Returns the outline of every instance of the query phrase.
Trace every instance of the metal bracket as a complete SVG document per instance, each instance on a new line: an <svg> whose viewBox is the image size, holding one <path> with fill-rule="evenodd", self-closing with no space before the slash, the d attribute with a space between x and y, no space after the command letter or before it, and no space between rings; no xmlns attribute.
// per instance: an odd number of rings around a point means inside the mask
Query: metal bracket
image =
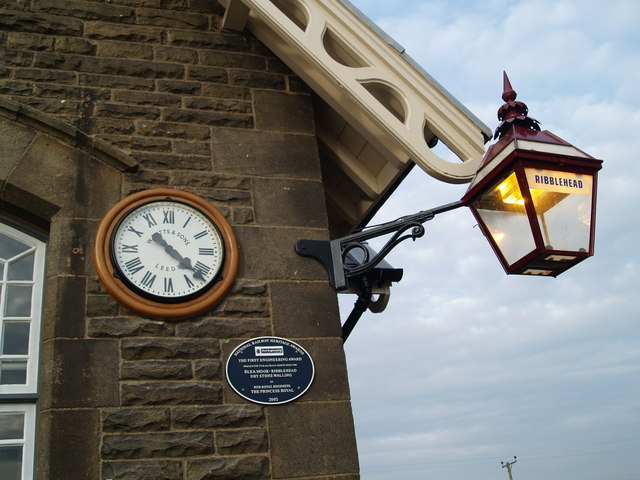
<svg viewBox="0 0 640 480"><path fill-rule="evenodd" d="M329 275L330 283L336 291L345 290L348 286L348 280L365 274L375 268L393 248L403 241L409 239L414 240L424 235L425 229L423 223L432 219L438 214L464 206L462 201L455 202L407 216L336 239L329 241L307 240L301 240L296 243L295 250L299 255L313 258L322 263ZM393 234L379 252L371 254L372 250L367 245L366 241L375 238L389 234Z"/></svg>

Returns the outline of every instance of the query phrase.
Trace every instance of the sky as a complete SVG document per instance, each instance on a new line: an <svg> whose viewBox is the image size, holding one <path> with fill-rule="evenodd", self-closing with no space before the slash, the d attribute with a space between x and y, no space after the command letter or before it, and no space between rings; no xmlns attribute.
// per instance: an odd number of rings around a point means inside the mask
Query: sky
<svg viewBox="0 0 640 480"><path fill-rule="evenodd" d="M604 162L599 178L595 256L554 279L506 275L467 208L444 213L427 223L425 237L399 245L386 259L395 267L404 269L404 279L393 287L388 308L380 314L365 313L345 345L361 469L362 480L508 480L508 472L499 462L518 460L512 467L513 480L640 480L640 213L640 160L636 158L640 148L640 1L546 0L423 1L352 0L353 4L406 49L408 54L492 130L498 125L496 111L502 104L502 73L505 69L519 98L543 127ZM416 168L373 220L383 222L460 199L467 186L442 183ZM340 295L343 321L351 310L356 296Z"/></svg>

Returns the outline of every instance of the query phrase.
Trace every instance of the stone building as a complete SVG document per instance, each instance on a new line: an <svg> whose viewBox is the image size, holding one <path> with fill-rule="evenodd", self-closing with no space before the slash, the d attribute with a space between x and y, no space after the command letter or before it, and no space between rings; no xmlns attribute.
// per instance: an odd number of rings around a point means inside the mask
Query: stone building
<svg viewBox="0 0 640 480"><path fill-rule="evenodd" d="M329 239L364 224L415 163L443 181L468 181L481 155L487 130L349 4L338 0L217 2L213 0L0 0L0 323L0 477L4 479L74 480L79 479L318 479L359 479L357 454L336 296L320 264L295 254L293 246L300 238ZM217 208L231 225L239 246L239 271L230 291L214 306L192 318L178 320L151 318L131 311L114 298L98 278L93 253L97 230L107 211L132 193L162 187L195 193ZM236 394L225 379L224 364L233 348L247 339L263 336L285 337L302 345L314 359L315 377L307 393L291 403L269 406L253 403ZM437 138L464 161L450 164L432 154L428 146Z"/></svg>

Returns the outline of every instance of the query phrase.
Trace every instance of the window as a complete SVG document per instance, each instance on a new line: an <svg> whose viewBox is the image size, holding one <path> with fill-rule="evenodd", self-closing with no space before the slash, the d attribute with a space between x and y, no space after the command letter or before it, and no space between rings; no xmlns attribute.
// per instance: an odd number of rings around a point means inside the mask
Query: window
<svg viewBox="0 0 640 480"><path fill-rule="evenodd" d="M31 479L33 475L35 420L35 404L0 404L0 478L4 480L12 480Z"/></svg>
<svg viewBox="0 0 640 480"><path fill-rule="evenodd" d="M0 479L5 480L25 480L33 478L35 430L40 333L45 243L39 239L4 223L0 223Z"/></svg>

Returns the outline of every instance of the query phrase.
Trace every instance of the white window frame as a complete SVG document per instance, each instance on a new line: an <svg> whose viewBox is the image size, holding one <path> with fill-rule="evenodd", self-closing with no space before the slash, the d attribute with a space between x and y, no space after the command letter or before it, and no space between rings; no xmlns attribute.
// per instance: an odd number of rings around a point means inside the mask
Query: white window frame
<svg viewBox="0 0 640 480"><path fill-rule="evenodd" d="M25 384L15 385L0 385L0 413L23 413L25 418L23 439L0 440L0 445L19 445L23 447L21 480L32 480L34 476L36 433L38 386L38 375L41 340L41 331L43 304L43 291L45 279L45 264L46 244L41 235L28 233L28 229L22 230L20 225L10 220L0 217L0 233L31 247L20 255L34 253L34 269L32 281L16 282L32 285L31 309L27 363L26 380ZM0 306L4 306L4 297L6 290L7 267L2 271L2 288ZM4 311L0 311L0 329L5 324ZM10 355L3 357L11 359ZM20 359L25 356L15 356ZM0 341L2 336L0 330Z"/></svg>
<svg viewBox="0 0 640 480"><path fill-rule="evenodd" d="M0 385L0 400L7 396L14 394L26 394L37 395L39 354L40 349L42 303L44 276L44 260L46 243L33 236L25 233L0 220L0 232L5 235L32 247L21 255L26 255L35 250L33 282L23 282L32 285L31 314L26 379L26 383L22 385ZM5 287L1 293L4 299L7 290ZM5 267L3 274L6 279L7 272ZM4 319L4 312L0 312L0 314Z"/></svg>
<svg viewBox="0 0 640 480"><path fill-rule="evenodd" d="M35 448L36 404L0 404L0 414L13 413L24 414L24 426L22 439L16 439L0 440L0 446L20 446L23 448L22 453L22 466L21 479L28 480L34 478Z"/></svg>

